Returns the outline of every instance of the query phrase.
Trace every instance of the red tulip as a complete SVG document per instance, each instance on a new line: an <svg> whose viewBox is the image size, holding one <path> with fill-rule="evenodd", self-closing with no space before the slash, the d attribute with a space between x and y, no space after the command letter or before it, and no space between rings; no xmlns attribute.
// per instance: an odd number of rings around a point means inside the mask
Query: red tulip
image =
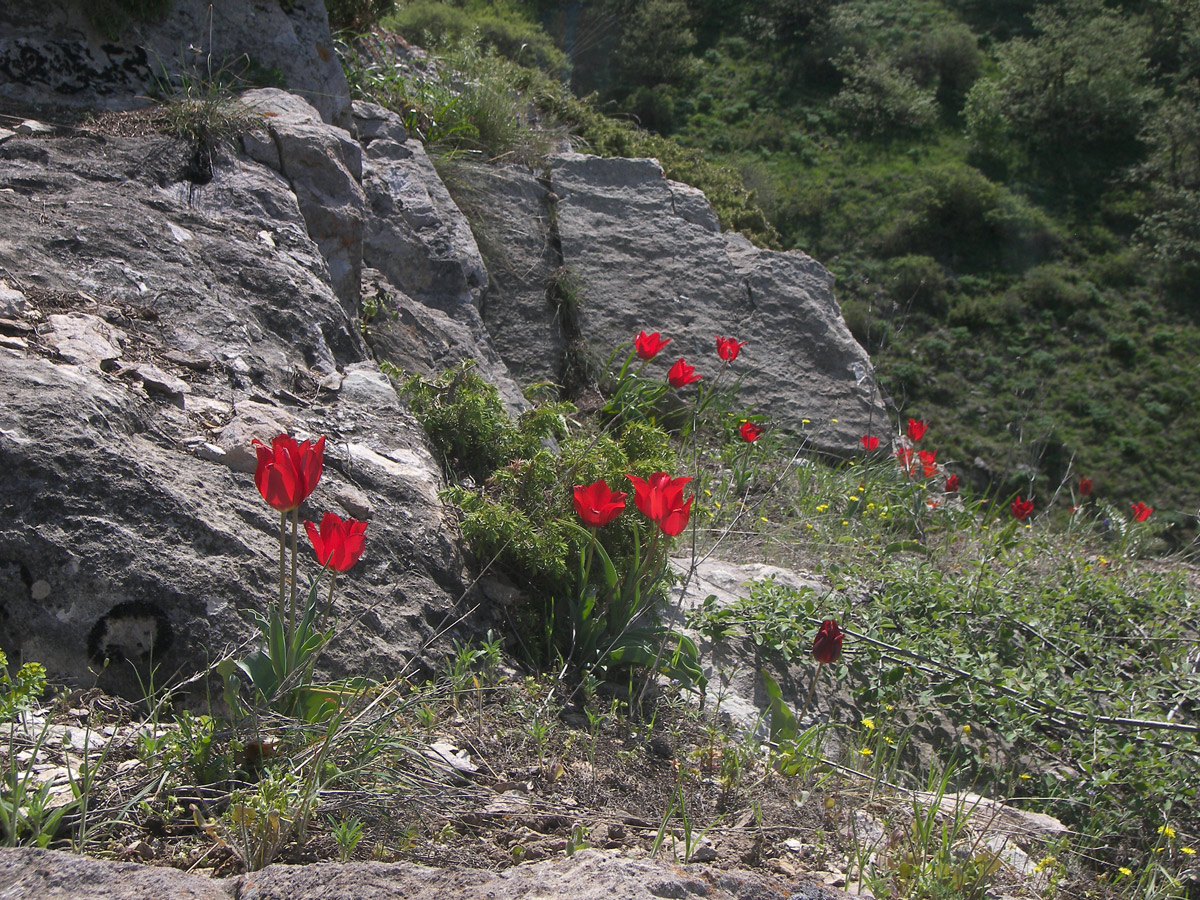
<svg viewBox="0 0 1200 900"><path fill-rule="evenodd" d="M743 440L749 443L755 442L761 437L762 429L753 422L746 421L739 427L739 432Z"/></svg>
<svg viewBox="0 0 1200 900"><path fill-rule="evenodd" d="M917 420L909 417L907 429L907 435L912 441L917 442L922 439L930 423L926 420Z"/></svg>
<svg viewBox="0 0 1200 900"><path fill-rule="evenodd" d="M951 474L946 480L944 486L944 490L948 493L957 491L959 488L959 476L956 474Z"/></svg>
<svg viewBox="0 0 1200 900"><path fill-rule="evenodd" d="M668 373L668 381L670 385L676 388L681 388L695 381L701 380L702 376L694 374L695 370L693 366L688 365L682 357L673 364Z"/></svg>
<svg viewBox="0 0 1200 900"><path fill-rule="evenodd" d="M294 438L282 433L274 439L270 448L257 439L252 442L258 457L254 482L269 505L282 512L294 510L310 495L318 482L322 472L325 437L321 436L315 444L308 440L298 445Z"/></svg>
<svg viewBox="0 0 1200 900"><path fill-rule="evenodd" d="M625 493L611 491L605 480L601 479L587 486L574 486L574 508L586 525L593 527L601 527L612 521L625 506Z"/></svg>
<svg viewBox="0 0 1200 900"><path fill-rule="evenodd" d="M1154 511L1154 508L1148 506L1142 502L1139 501L1131 505L1132 514L1135 521L1140 522L1145 522Z"/></svg>
<svg viewBox="0 0 1200 900"><path fill-rule="evenodd" d="M1031 498L1023 500L1019 496L1011 503L1010 510L1013 516L1019 521L1023 521L1031 515L1034 509L1034 502Z"/></svg>
<svg viewBox="0 0 1200 900"><path fill-rule="evenodd" d="M634 503L646 517L657 523L665 535L676 536L686 527L694 497L689 497L685 504L683 500L683 487L692 480L688 477L671 478L668 473L658 472L645 479L630 475L626 476L635 487Z"/></svg>
<svg viewBox="0 0 1200 900"><path fill-rule="evenodd" d="M860 441L868 453L877 449L879 445L879 438L872 435L865 435L860 438Z"/></svg>
<svg viewBox="0 0 1200 900"><path fill-rule="evenodd" d="M319 532L313 522L305 521L305 528L313 546L317 560L323 566L327 566L343 573L354 566L362 554L364 547L364 533L368 523L349 518L343 520L333 512L327 512L323 516Z"/></svg>
<svg viewBox="0 0 1200 900"><path fill-rule="evenodd" d="M662 339L659 332L647 334L643 329L635 339L634 343L637 354L642 360L649 360L656 356L672 339Z"/></svg>
<svg viewBox="0 0 1200 900"><path fill-rule="evenodd" d="M1078 488L1081 497L1086 497L1090 495L1093 487L1092 479L1081 476L1078 480Z"/></svg>
<svg viewBox="0 0 1200 900"><path fill-rule="evenodd" d="M913 468L913 451L911 447L901 446L895 451L895 455L902 468L911 475Z"/></svg>
<svg viewBox="0 0 1200 900"><path fill-rule="evenodd" d="M931 477L937 472L936 455L936 450L932 451L922 450L917 452L923 469L924 477Z"/></svg>
<svg viewBox="0 0 1200 900"><path fill-rule="evenodd" d="M841 656L843 639L844 635L834 618L823 622L819 628L813 644L813 656L819 664L831 664L837 661Z"/></svg>
<svg viewBox="0 0 1200 900"><path fill-rule="evenodd" d="M716 346L717 354L720 359L731 362L736 359L742 346L744 346L745 342L738 342L735 338L729 337L716 336Z"/></svg>

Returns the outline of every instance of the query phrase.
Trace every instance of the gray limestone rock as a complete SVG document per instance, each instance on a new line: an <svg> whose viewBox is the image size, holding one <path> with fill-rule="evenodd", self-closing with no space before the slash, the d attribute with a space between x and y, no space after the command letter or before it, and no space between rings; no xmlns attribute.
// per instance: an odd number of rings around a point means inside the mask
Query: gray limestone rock
<svg viewBox="0 0 1200 900"><path fill-rule="evenodd" d="M146 105L148 96L166 85L199 87L232 75L248 79L275 78L290 91L308 99L325 122L350 127L349 92L343 71L335 54L324 4L317 0L280 3L276 0L173 0L165 17L157 21L128 21L115 40L94 25L84 0L8 0L0 6L0 98L27 104L60 106L78 109L128 109Z"/></svg>
<svg viewBox="0 0 1200 900"><path fill-rule="evenodd" d="M363 263L382 272L393 286L420 303L459 316L462 305L477 305L487 285L488 275L469 225L458 209L419 140L396 140L404 132L397 116L381 113L379 106L355 103L356 120L366 124L366 133L384 135L365 142L362 185L369 205L363 248Z"/></svg>
<svg viewBox="0 0 1200 900"><path fill-rule="evenodd" d="M832 292L833 277L817 262L799 251L781 253L756 249L742 235L716 233L710 217L703 216L697 195L664 178L656 160L607 159L567 153L553 159L551 188L556 196L555 219L563 266L579 287L581 298L580 325L582 335L602 360L617 343L632 340L639 330L660 331L674 339L665 358L651 363L664 369L681 356L711 381L720 369L713 337L732 336L747 343L730 374L740 380L739 400L757 407L784 427L804 432L816 447L842 452L856 451L859 437L887 420L867 355L848 332Z"/></svg>
<svg viewBox="0 0 1200 900"><path fill-rule="evenodd" d="M553 202L545 183L528 169L512 166L460 165L456 170L456 194L460 205L468 213L477 242L488 267L489 285L482 304L482 316L496 347L512 374L525 384L543 381L564 382L564 355L570 343L574 323L563 320L563 309L557 304L562 298L556 280L560 273L561 261L551 227Z"/></svg>
<svg viewBox="0 0 1200 900"><path fill-rule="evenodd" d="M365 337L377 360L389 362L411 373L434 376L471 358L476 361L478 374L497 387L506 406L514 413L528 408L520 387L497 352L478 312L473 305L464 304L454 317L439 309L420 304L393 286L383 274L371 268L363 271L363 299L379 311L364 327Z"/></svg>
<svg viewBox="0 0 1200 900"><path fill-rule="evenodd" d="M473 869L439 869L403 863L367 863L302 866L273 865L262 870L219 881L172 870L94 860L61 852L29 849L0 849L0 884L7 884L4 900L158 900L165 897L199 900L380 900L402 896L408 900L441 900L449 895L461 900L520 900L536 896L552 900L660 900L667 897L676 900L838 900L844 893L803 881L697 865L683 866L646 858L631 858L610 852L585 850L564 858L511 868L499 873Z"/></svg>
<svg viewBox="0 0 1200 900"><path fill-rule="evenodd" d="M242 136L242 148L250 158L270 167L286 179L298 201L309 234L327 262L334 290L346 305L352 317L357 315L363 239L365 198L359 185L362 177L362 157L360 145L343 129L324 124L315 108L299 97L273 88L244 92L239 99L249 108L262 115L263 131L253 131Z"/></svg>
<svg viewBox="0 0 1200 900"><path fill-rule="evenodd" d="M463 610L466 579L453 525L437 497L440 475L420 429L371 359L355 320L330 287L328 266L310 236L295 194L277 173L244 157L219 156L209 185L186 181L186 147L166 137L102 138L84 135L67 138L16 138L0 146L0 181L18 187L0 210L0 266L26 303L8 330L20 330L23 343L0 352L0 644L12 659L42 661L55 679L91 685L107 659L100 686L140 697L137 677L158 662L157 683L202 670L226 652L244 648L255 632L247 612L262 609L276 597L278 517L254 488L252 438L267 441L285 429L300 437L327 435L324 475L300 514L317 521L326 509L368 511L367 550L355 569L338 579L339 634L326 654L327 674L392 678L448 618ZM302 538L301 578L317 572Z"/></svg>

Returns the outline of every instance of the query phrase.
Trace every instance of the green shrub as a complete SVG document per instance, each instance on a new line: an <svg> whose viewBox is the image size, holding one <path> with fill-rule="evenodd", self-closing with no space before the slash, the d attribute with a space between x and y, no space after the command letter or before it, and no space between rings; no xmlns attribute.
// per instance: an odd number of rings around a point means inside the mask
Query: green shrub
<svg viewBox="0 0 1200 900"><path fill-rule="evenodd" d="M325 0L331 30L359 33L380 22L383 17L393 9L395 0Z"/></svg>
<svg viewBox="0 0 1200 900"><path fill-rule="evenodd" d="M976 169L959 165L942 165L925 170L914 188L900 198L902 214L882 240L882 250L890 255L919 254L931 256L955 271L1001 268L1020 271L1047 258L1061 244L1061 237L1051 220L1041 211L1008 189L991 181Z"/></svg>
<svg viewBox="0 0 1200 900"><path fill-rule="evenodd" d="M872 136L879 136L901 132L914 132L930 127L937 119L936 103L932 93L918 85L911 75L896 68L889 60L876 58L855 60L850 66L844 86L832 102L832 106L839 115L846 130Z"/></svg>
<svg viewBox="0 0 1200 900"><path fill-rule="evenodd" d="M469 9L434 0L419 0L403 6L385 18L383 24L388 29L402 35L411 41L432 50L443 51L470 43L519 65L536 68L558 78L565 76L568 66L566 58L542 28L503 7L490 7L485 10Z"/></svg>
<svg viewBox="0 0 1200 900"><path fill-rule="evenodd" d="M935 315L944 314L947 308L947 291L950 281L943 268L937 261L927 256L909 255L890 260L887 266L886 285L894 301L903 308L926 312Z"/></svg>

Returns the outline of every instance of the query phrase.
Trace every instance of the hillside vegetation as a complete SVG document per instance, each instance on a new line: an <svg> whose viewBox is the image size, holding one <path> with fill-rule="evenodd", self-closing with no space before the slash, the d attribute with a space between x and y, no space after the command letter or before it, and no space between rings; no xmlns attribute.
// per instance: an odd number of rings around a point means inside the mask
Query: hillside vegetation
<svg viewBox="0 0 1200 900"><path fill-rule="evenodd" d="M453 55L471 46L478 62L520 73L521 88L592 153L659 155L671 176L704 186L726 223L768 246L804 249L833 270L847 323L870 352L900 416L934 419L943 431L952 466L975 491L1030 491L1044 499L1073 474L1091 476L1117 499L1146 499L1163 511L1163 523L1189 524L1200 500L1200 471L1191 452L1199 437L1196 278L1200 268L1200 5L1196 0L1111 3L949 0L639 0L417 3L402 3L383 22L412 40Z"/></svg>

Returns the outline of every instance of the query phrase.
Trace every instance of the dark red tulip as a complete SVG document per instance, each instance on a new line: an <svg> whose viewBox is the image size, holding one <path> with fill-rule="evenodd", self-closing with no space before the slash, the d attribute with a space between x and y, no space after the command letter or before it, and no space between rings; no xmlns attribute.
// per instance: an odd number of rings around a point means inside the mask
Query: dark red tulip
<svg viewBox="0 0 1200 900"><path fill-rule="evenodd" d="M1093 487L1092 479L1081 476L1078 480L1078 488L1081 497L1086 497L1091 494Z"/></svg>
<svg viewBox="0 0 1200 900"><path fill-rule="evenodd" d="M720 359L731 362L736 359L742 346L744 346L745 342L738 342L735 338L729 337L716 336L716 347L717 353Z"/></svg>
<svg viewBox="0 0 1200 900"><path fill-rule="evenodd" d="M588 486L574 486L574 508L582 520L591 527L601 527L612 521L625 506L626 493L612 491L602 478Z"/></svg>
<svg viewBox="0 0 1200 900"><path fill-rule="evenodd" d="M925 434L929 424L928 420L920 420L908 418L907 434L911 441L917 442L921 440Z"/></svg>
<svg viewBox="0 0 1200 900"><path fill-rule="evenodd" d="M860 438L860 441L868 453L877 449L880 442L878 437L871 435L865 435Z"/></svg>
<svg viewBox="0 0 1200 900"><path fill-rule="evenodd" d="M1019 521L1023 521L1031 515L1034 509L1034 501L1030 498L1023 500L1018 496L1012 503L1010 507L1011 514Z"/></svg>
<svg viewBox="0 0 1200 900"><path fill-rule="evenodd" d="M274 439L270 448L258 440L251 442L258 456L254 482L270 506L282 512L294 510L311 494L318 482L322 472L325 437L321 436L315 444L308 440L298 444L294 438L282 433Z"/></svg>
<svg viewBox="0 0 1200 900"><path fill-rule="evenodd" d="M644 360L649 360L656 356L672 339L662 339L659 332L647 334L643 329L635 339L634 344L637 355Z"/></svg>
<svg viewBox="0 0 1200 900"><path fill-rule="evenodd" d="M318 563L344 573L356 564L364 549L364 533L368 523L349 518L343 520L333 512L326 512L322 519L319 531L312 521L305 521L305 528L312 544Z"/></svg>
<svg viewBox="0 0 1200 900"><path fill-rule="evenodd" d="M813 656L819 664L831 664L837 661L842 653L843 634L834 618L823 622L819 628L813 643Z"/></svg>
<svg viewBox="0 0 1200 900"><path fill-rule="evenodd" d="M946 480L944 486L944 490L948 493L958 491L960 482L958 474L951 474Z"/></svg>
<svg viewBox="0 0 1200 900"><path fill-rule="evenodd" d="M694 374L695 370L693 366L688 365L683 358L679 358L673 365L668 373L668 381L670 385L676 388L681 388L695 381L701 380L702 376Z"/></svg>
<svg viewBox="0 0 1200 900"><path fill-rule="evenodd" d="M1132 516L1136 522L1145 522L1154 511L1154 508L1148 506L1142 502L1139 501L1131 505Z"/></svg>
<svg viewBox="0 0 1200 900"><path fill-rule="evenodd" d="M753 422L746 421L742 423L739 429L739 433L743 440L749 443L755 442L761 437L762 429Z"/></svg>

